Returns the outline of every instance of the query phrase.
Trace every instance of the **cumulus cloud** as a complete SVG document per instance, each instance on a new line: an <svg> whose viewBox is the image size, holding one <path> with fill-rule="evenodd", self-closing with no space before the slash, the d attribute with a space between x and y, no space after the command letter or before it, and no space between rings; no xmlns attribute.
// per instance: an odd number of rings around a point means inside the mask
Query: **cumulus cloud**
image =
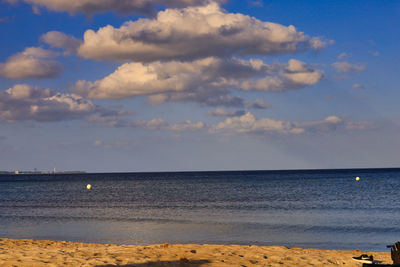
<svg viewBox="0 0 400 267"><path fill-rule="evenodd" d="M69 54L76 53L78 49L82 42L82 41L70 35L67 35L61 32L55 31L51 31L44 34L41 36L41 40L46 43L52 47L59 48L61 48L65 50L66 54Z"/></svg>
<svg viewBox="0 0 400 267"><path fill-rule="evenodd" d="M355 72L359 72L365 70L366 66L366 64L352 64L346 61L342 61L344 62L336 62L331 65L337 70L335 71L343 73Z"/></svg>
<svg viewBox="0 0 400 267"><path fill-rule="evenodd" d="M335 43L335 41L333 40L326 40L322 37L312 37L309 41L309 47L315 50L319 50L324 48L328 45L331 45Z"/></svg>
<svg viewBox="0 0 400 267"><path fill-rule="evenodd" d="M267 102L262 99L257 99L254 101L246 101L246 102L245 106L250 109L266 109L270 107L271 106L269 102Z"/></svg>
<svg viewBox="0 0 400 267"><path fill-rule="evenodd" d="M214 125L208 125L201 121L195 122L189 120L173 123L163 119L157 118L149 120L134 120L123 118L117 114L94 114L88 117L86 121L112 127L126 127L139 128L147 130L171 131L175 132L192 131L208 130L209 133L216 134L233 134L238 133L262 135L271 134L298 134L324 132L330 132L338 129L353 130L363 130L371 128L371 124L365 121L361 122L349 122L338 116L329 116L321 120L298 122L293 122L281 120L276 120L269 118L261 118L257 119L252 113L241 111L231 112L221 109L208 112L208 115L219 117L229 117L224 120Z"/></svg>
<svg viewBox="0 0 400 267"><path fill-rule="evenodd" d="M343 118L341 118L337 116L331 115L333 116L329 116L322 120L318 120L306 122L295 122L294 125L305 130L310 131L316 131L320 132L327 131L331 131L336 129L339 127L343 127L346 123Z"/></svg>
<svg viewBox="0 0 400 267"><path fill-rule="evenodd" d="M38 121L54 121L78 119L98 111L97 106L90 101L74 94L62 94L51 90L25 84L18 84L6 90L0 91L0 121L8 121L8 122L29 120Z"/></svg>
<svg viewBox="0 0 400 267"><path fill-rule="evenodd" d="M261 134L272 133L295 134L300 134L304 132L304 129L296 127L293 123L287 121L275 120L267 118L257 119L255 117L252 113L249 112L244 115L230 118L228 118L224 121L212 126L210 129L210 132L215 133L221 132L226 133L248 133Z"/></svg>
<svg viewBox="0 0 400 267"><path fill-rule="evenodd" d="M211 116L220 117L234 117L241 116L245 114L245 111L243 110L231 111L227 111L223 109L219 108L214 111L208 111L207 114Z"/></svg>
<svg viewBox="0 0 400 267"><path fill-rule="evenodd" d="M308 66L303 62L293 59L288 62L287 66L279 70L279 75L275 75L261 78L257 79L250 79L243 81L239 81L238 87L244 90L272 91L283 91L300 88L318 83L323 77L322 71L314 69ZM233 86L238 81L233 81Z"/></svg>
<svg viewBox="0 0 400 267"><path fill-rule="evenodd" d="M269 22L264 22L252 17L241 14L228 13L216 3L211 3L205 6L189 7L182 9L169 9L159 12L155 19L143 19L127 22L119 28L115 28L111 25L101 28L96 32L92 30L87 30L84 35L84 41L78 52L82 57L100 60L128 60L144 62L163 60L179 59L184 60L214 56L251 55L262 55L282 53L291 53L310 48L319 49L325 46L326 42L317 37L311 38L299 31L293 26L286 26Z"/></svg>
<svg viewBox="0 0 400 267"><path fill-rule="evenodd" d="M215 107L222 106L232 108L243 108L255 104L251 101L247 101L242 97L235 96L229 95L229 91L221 88L207 89L200 88L196 91L178 92L174 92L154 95L148 96L150 104L157 105L167 102L194 102L199 103L203 106L210 106Z"/></svg>
<svg viewBox="0 0 400 267"><path fill-rule="evenodd" d="M252 113L249 112L243 115L229 118L224 121L210 127L209 130L210 133L220 133L229 134L238 133L257 134L262 135L274 133L277 134L301 134L309 132L326 132L333 131L340 128L350 130L362 130L367 128L369 124L368 122L348 122L337 116L329 116L324 119L320 120L301 122L294 122L264 118L257 119Z"/></svg>
<svg viewBox="0 0 400 267"><path fill-rule="evenodd" d="M352 55L348 53L344 52L340 53L342 54L339 54L337 58L341 60L352 57Z"/></svg>
<svg viewBox="0 0 400 267"><path fill-rule="evenodd" d="M43 49L39 47L28 47L22 52L14 55L7 59L6 63L0 63L0 77L3 77L13 79L20 79L35 78L39 79L44 78L49 78L56 77L63 69L62 65L58 62L51 59L57 56L57 54L51 51Z"/></svg>
<svg viewBox="0 0 400 267"><path fill-rule="evenodd" d="M120 66L115 72L104 78L95 82L79 81L75 84L75 92L90 98L103 99L118 99L134 97L142 95L149 96L150 104L160 104L166 102L188 101L201 103L208 106L245 107L262 109L267 108L269 104L260 99L254 102L246 101L240 97L230 95L233 89L248 91L254 90L263 91L282 91L300 88L315 84L321 80L323 76L322 72L311 68L301 61L292 59L286 64L277 64L269 65L260 60L242 60L235 58L220 58L211 57L188 62L177 61L144 63L126 63Z"/></svg>
<svg viewBox="0 0 400 267"><path fill-rule="evenodd" d="M60 12L67 12L71 14L82 13L90 15L97 13L102 13L111 11L123 14L141 14L148 15L153 14L155 10L158 6L175 7L180 7L198 5L202 5L208 2L203 0L5 0L10 3L21 1L33 5L34 10L38 10L38 7L44 7L50 10ZM223 3L223 0L218 1Z"/></svg>

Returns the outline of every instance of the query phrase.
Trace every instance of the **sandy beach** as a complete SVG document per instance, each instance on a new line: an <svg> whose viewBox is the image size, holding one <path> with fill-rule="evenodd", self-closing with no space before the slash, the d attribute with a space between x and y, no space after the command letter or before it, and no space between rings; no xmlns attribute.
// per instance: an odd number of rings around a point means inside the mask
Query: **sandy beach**
<svg viewBox="0 0 400 267"><path fill-rule="evenodd" d="M143 246L127 245L100 244L24 239L12 239L2 238L0 242L0 266L103 266L135 266L139 267L148 266L255 266L361 266L361 264L352 260L351 257L365 253L372 254L376 260L380 260L384 263L391 263L390 252L365 252L358 250L348 251L290 248L279 246L231 245L167 244Z"/></svg>

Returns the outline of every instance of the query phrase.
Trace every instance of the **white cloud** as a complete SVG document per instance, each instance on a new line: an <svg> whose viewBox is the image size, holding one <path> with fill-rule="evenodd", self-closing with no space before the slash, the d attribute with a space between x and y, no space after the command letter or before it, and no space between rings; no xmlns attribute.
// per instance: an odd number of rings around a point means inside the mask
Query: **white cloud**
<svg viewBox="0 0 400 267"><path fill-rule="evenodd" d="M252 113L248 112L245 115L228 118L224 121L210 127L209 130L210 133L220 133L227 134L240 133L264 135L273 133L278 134L301 134L309 132L329 132L340 128L350 130L361 130L366 129L369 124L368 122L348 122L337 116L329 116L324 119L320 120L301 122L294 122L264 118L257 119Z"/></svg>
<svg viewBox="0 0 400 267"><path fill-rule="evenodd" d="M148 15L154 13L157 6L178 7L197 5L202 5L208 2L203 0L4 0L8 2L13 3L20 1L33 5L34 10L38 10L38 7L44 7L50 10L60 12L67 12L71 14L81 13L88 14L102 13L111 11L124 14L143 14Z"/></svg>
<svg viewBox="0 0 400 267"><path fill-rule="evenodd" d="M328 44L331 45L335 43L335 41L333 40L325 40L324 38L320 37L313 37L309 40L309 44L310 48L314 49L315 50L319 50L325 48Z"/></svg>
<svg viewBox="0 0 400 267"><path fill-rule="evenodd" d="M228 133L248 133L261 134L272 133L295 134L299 134L304 132L304 129L295 127L291 122L275 120L267 118L257 119L255 117L252 113L249 112L241 116L236 117L228 118L226 120L215 125L210 128L210 132L215 133L219 132Z"/></svg>
<svg viewBox="0 0 400 267"><path fill-rule="evenodd" d="M262 99L257 99L254 101L246 101L245 106L246 107L252 109L266 109L270 107L271 106L269 102L267 102Z"/></svg>
<svg viewBox="0 0 400 267"><path fill-rule="evenodd" d="M356 84L358 83L354 84L353 85L352 87L356 89L365 89L365 86L361 84Z"/></svg>
<svg viewBox="0 0 400 267"><path fill-rule="evenodd" d="M168 130L173 131L179 131L177 132L184 131L196 131L204 128L205 126L206 125L202 122L193 122L189 120L185 121L171 124L170 123L167 127Z"/></svg>
<svg viewBox="0 0 400 267"><path fill-rule="evenodd" d="M377 127L377 125L375 125L368 121L362 121L360 122L350 122L346 124L346 129L351 130L366 130L373 129Z"/></svg>
<svg viewBox="0 0 400 267"><path fill-rule="evenodd" d="M259 7L263 7L263 0L250 0L250 3L249 4L253 6Z"/></svg>
<svg viewBox="0 0 400 267"><path fill-rule="evenodd" d="M0 121L6 121L10 122L27 120L42 121L58 121L63 120L78 119L95 112L97 112L98 107L89 100L84 99L78 95L72 94L63 94L55 92L49 89L45 89L37 86L33 86L25 84L18 84L10 88L0 92Z"/></svg>
<svg viewBox="0 0 400 267"><path fill-rule="evenodd" d="M124 148L129 148L137 144L137 142L136 141L126 140L117 140L105 141L97 139L95 140L94 140L92 144L94 147L98 147L107 149Z"/></svg>
<svg viewBox="0 0 400 267"><path fill-rule="evenodd" d="M46 78L56 77L63 69L62 65L58 62L51 59L57 56L57 54L51 51L43 49L39 47L28 47L22 52L9 57L5 63L0 63L0 77L10 78L11 79Z"/></svg>
<svg viewBox="0 0 400 267"><path fill-rule="evenodd" d="M230 91L223 88L211 88L205 89L201 88L196 91L178 92L174 92L154 95L148 96L150 104L159 105L165 102L195 102L199 103L204 106L210 106L214 107L221 106L235 108L242 108L246 107L250 108L263 109L264 107L260 106L255 102L251 101L247 101L242 97L229 95Z"/></svg>
<svg viewBox="0 0 400 267"><path fill-rule="evenodd" d="M366 66L366 64L352 64L348 62L344 61L342 62L336 62L331 65L337 70L335 71L345 73L354 72L359 72L365 70Z"/></svg>
<svg viewBox="0 0 400 267"><path fill-rule="evenodd" d="M255 108L267 108L269 104L260 99L254 102L246 101L240 97L230 95L233 89L249 91L253 90L266 91L282 91L296 89L315 84L322 79L323 75L321 71L310 68L305 63L292 59L286 64L279 64L269 65L260 60L246 60L209 57L190 62L172 61L168 62L136 63L126 63L120 66L115 72L104 78L95 82L79 81L75 84L75 92L90 98L105 99L118 99L134 97L142 95L149 96L150 104L160 104L166 102L186 101L197 102L210 106L244 107Z"/></svg>
<svg viewBox="0 0 400 267"><path fill-rule="evenodd" d="M145 120L134 120L124 119L117 115L113 115L107 116L97 114L93 114L86 119L90 122L102 124L107 126L118 127L125 127L142 128L148 130L162 130L178 132L189 131L195 131L203 129L206 125L202 122L193 122L188 120L181 122L171 123L163 119L158 118L147 121Z"/></svg>
<svg viewBox="0 0 400 267"><path fill-rule="evenodd" d="M231 111L227 111L223 109L219 108L214 111L208 111L207 114L211 116L220 117L234 117L241 116L245 114L245 111L243 110Z"/></svg>
<svg viewBox="0 0 400 267"><path fill-rule="evenodd" d="M78 49L82 42L82 41L77 39L71 35L67 35L61 32L55 31L51 31L44 34L41 36L41 40L46 43L52 47L65 49L66 53L69 54L76 53Z"/></svg>
<svg viewBox="0 0 400 267"><path fill-rule="evenodd" d="M162 60L199 58L213 56L251 55L258 54L264 55L269 54L297 52L308 48L317 49L321 48L327 44L319 38L311 38L300 32L293 26L286 26L269 22L264 22L252 17L236 13L228 13L219 7L218 3L211 3L206 6L198 7L190 7L182 9L169 9L159 12L155 19L140 19L134 22L130 21L119 28L115 28L111 25L101 28L96 32L92 30L87 30L84 35L84 41L78 52L82 57L100 60L110 59L115 60L128 60L146 62Z"/></svg>
<svg viewBox="0 0 400 267"><path fill-rule="evenodd" d="M259 60L251 60L249 61L254 70L253 77L242 78L237 76L235 77L223 77L216 83L220 86L229 86L238 88L247 91L283 91L301 88L318 83L323 77L323 72L309 67L303 62L294 59L290 59L287 65L283 64L268 65Z"/></svg>
<svg viewBox="0 0 400 267"><path fill-rule="evenodd" d="M244 113L243 111L229 112L222 109L208 112L209 115L219 117L229 117L224 120L214 125L208 125L203 122L193 122L189 120L173 123L161 118L157 118L149 120L132 120L128 118L122 118L117 114L111 114L107 115L101 114L94 114L88 117L87 121L113 127L124 127L141 128L146 130L167 131L179 132L186 131L193 131L208 130L208 132L213 134L217 133L222 134L233 134L237 133L262 135L273 134L302 134L307 133L330 132L340 129L349 130L360 130L371 129L371 124L365 121L361 122L354 122L346 121L342 118L337 116L329 116L324 119L320 120L300 122L293 122L281 120L276 120L269 118L261 118L257 119L251 112Z"/></svg>
<svg viewBox="0 0 400 267"><path fill-rule="evenodd" d="M296 126L310 132L318 132L331 131L337 129L338 127L342 127L346 125L347 122L346 122L341 118L337 116L331 115L333 116L329 116L322 120L318 120L305 122L298 122L294 123Z"/></svg>
<svg viewBox="0 0 400 267"><path fill-rule="evenodd" d="M352 55L348 53L344 52L340 53L342 54L339 54L337 58L341 60L352 57Z"/></svg>
<svg viewBox="0 0 400 267"><path fill-rule="evenodd" d="M207 73L207 68L219 59L208 58L191 63L174 61L165 63L157 62L149 64L137 63L126 63L120 66L115 72L100 80L94 82L78 81L75 87L78 93L86 94L90 98L109 99L117 99L133 97L141 95L149 95L162 92L179 91L183 91L200 84L205 80L209 79Z"/></svg>
<svg viewBox="0 0 400 267"><path fill-rule="evenodd" d="M96 123L112 127L121 127L125 126L125 120L123 120L116 114L102 115L98 114L95 114L88 116L86 120L89 122L94 123Z"/></svg>
<svg viewBox="0 0 400 267"><path fill-rule="evenodd" d="M240 88L244 90L274 91L283 91L291 89L295 89L300 88L318 83L323 77L322 71L310 68L303 62L294 59L290 59L286 68L279 71L279 75L273 76L257 79L250 79L246 81L241 82Z"/></svg>
<svg viewBox="0 0 400 267"><path fill-rule="evenodd" d="M378 51L369 51L370 54L376 57L380 56L380 52Z"/></svg>
<svg viewBox="0 0 400 267"><path fill-rule="evenodd" d="M41 13L41 12L38 6L32 6L32 13L36 15L40 15Z"/></svg>

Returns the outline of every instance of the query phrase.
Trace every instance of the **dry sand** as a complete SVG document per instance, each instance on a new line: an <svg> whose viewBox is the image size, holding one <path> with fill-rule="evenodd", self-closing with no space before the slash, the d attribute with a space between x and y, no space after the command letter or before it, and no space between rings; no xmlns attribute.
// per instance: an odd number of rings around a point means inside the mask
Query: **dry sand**
<svg viewBox="0 0 400 267"><path fill-rule="evenodd" d="M222 266L331 266L362 266L350 258L354 256L358 256L364 252L358 250L348 251L320 250L314 249L288 248L280 246L206 245L190 245L170 244L142 246L99 244L78 243L59 241L48 241L5 239L0 239L0 266L27 266L31 267L40 266L134 266L140 267L149 266ZM390 252L383 253L367 252L373 255L376 260L380 260L384 263L391 263Z"/></svg>

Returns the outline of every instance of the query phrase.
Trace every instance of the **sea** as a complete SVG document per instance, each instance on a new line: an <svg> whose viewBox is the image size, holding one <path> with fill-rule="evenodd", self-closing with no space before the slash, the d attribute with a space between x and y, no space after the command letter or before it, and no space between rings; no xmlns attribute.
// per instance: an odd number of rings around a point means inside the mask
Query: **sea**
<svg viewBox="0 0 400 267"><path fill-rule="evenodd" d="M197 172L115 173L50 174L30 175L0 175L0 238L23 238L47 240L60 240L95 243L134 244L141 245L166 243L229 244L256 245L280 245L292 247L351 250L388 251L386 246L400 240L400 169L337 169L333 170L239 171ZM87 189L89 183L92 189Z"/></svg>

